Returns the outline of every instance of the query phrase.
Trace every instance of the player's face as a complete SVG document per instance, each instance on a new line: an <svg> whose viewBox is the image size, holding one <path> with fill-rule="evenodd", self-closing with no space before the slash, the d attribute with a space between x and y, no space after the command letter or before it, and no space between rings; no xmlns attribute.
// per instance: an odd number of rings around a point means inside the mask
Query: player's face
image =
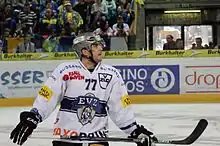
<svg viewBox="0 0 220 146"><path fill-rule="evenodd" d="M102 55L103 45L101 44L94 44L96 45L92 45L91 51L92 51L94 61L97 62L97 63L102 61Z"/></svg>

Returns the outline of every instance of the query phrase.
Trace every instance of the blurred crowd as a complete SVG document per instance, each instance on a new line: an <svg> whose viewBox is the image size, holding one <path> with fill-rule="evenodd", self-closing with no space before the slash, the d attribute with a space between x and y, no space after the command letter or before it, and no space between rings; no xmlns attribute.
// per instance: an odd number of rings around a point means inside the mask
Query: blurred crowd
<svg viewBox="0 0 220 146"><path fill-rule="evenodd" d="M167 35L166 37L166 41L167 41L163 46L163 50L184 50L184 44L183 39L179 38L178 37L175 41L175 38L171 35ZM220 46L213 44L215 43L209 42L209 44L205 44L203 47L202 43L203 44L202 38L201 37L197 37L196 39L195 37L195 43L192 43L192 45L190 49L220 49Z"/></svg>
<svg viewBox="0 0 220 146"><path fill-rule="evenodd" d="M3 52L7 52L6 45L7 47L7 42L6 38L16 38L20 37L24 38L24 43L20 44L13 52L42 52L69 51L73 39L81 33L90 32L101 35L106 44L106 50L109 50L110 46L110 37L114 36L117 37L128 37L130 32L130 28L135 17L135 15L131 8L132 8L132 1L128 0L2 0L5 2L0 2L0 44Z"/></svg>

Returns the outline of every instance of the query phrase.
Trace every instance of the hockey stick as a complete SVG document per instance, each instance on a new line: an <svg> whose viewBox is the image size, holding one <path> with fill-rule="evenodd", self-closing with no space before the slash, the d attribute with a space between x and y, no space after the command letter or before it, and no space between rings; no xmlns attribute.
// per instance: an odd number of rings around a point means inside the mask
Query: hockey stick
<svg viewBox="0 0 220 146"><path fill-rule="evenodd" d="M193 131L189 136L182 140L178 140L162 141L164 140L160 141L160 139L158 143L168 144L172 144L185 145L189 145L195 142L201 135L204 131L208 125L208 121L205 119L201 119Z"/></svg>
<svg viewBox="0 0 220 146"><path fill-rule="evenodd" d="M201 119L194 130L193 131L189 136L182 140L159 140L156 142L154 143L163 144L170 144L185 145L189 145L193 143L199 138L206 128L208 124L208 121L204 119ZM121 142L138 143L142 143L144 139L140 138L136 139L132 138L126 138L108 137L77 137L73 136L75 137L62 137L61 139L65 140L82 141L98 141L105 142L103 141L116 142ZM31 138L35 138L37 137L33 137Z"/></svg>
<svg viewBox="0 0 220 146"><path fill-rule="evenodd" d="M204 119L201 119L193 131L189 136L182 140L157 140L159 141L154 143L163 144L172 144L185 145L189 145L193 143L199 138L206 128L208 124L208 121ZM141 142L144 140L142 139L125 138L108 137L110 138L99 138L93 137L95 138L84 137L86 138L80 137L72 137L69 139L73 140L92 141L104 141L121 142Z"/></svg>

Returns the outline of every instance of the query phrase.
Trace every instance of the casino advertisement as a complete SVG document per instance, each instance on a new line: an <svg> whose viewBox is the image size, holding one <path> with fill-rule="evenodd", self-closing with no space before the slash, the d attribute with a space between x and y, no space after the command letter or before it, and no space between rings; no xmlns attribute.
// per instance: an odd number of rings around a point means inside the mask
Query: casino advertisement
<svg viewBox="0 0 220 146"><path fill-rule="evenodd" d="M179 74L179 65L139 65L135 66L115 66L119 71L122 76L122 77L125 82L128 91L130 95L134 95L153 94L178 94L180 93Z"/></svg>

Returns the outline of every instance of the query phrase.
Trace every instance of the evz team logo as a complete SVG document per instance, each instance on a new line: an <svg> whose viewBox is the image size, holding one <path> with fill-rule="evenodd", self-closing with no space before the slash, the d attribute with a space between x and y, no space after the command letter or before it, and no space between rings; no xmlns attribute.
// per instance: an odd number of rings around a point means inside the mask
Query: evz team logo
<svg viewBox="0 0 220 146"><path fill-rule="evenodd" d="M99 82L100 86L102 89L106 89L112 78L112 75L111 74L103 73L98 73Z"/></svg>
<svg viewBox="0 0 220 146"><path fill-rule="evenodd" d="M79 121L82 125L86 125L87 123L91 123L91 122L93 119L95 115L95 111L94 108L88 105L86 106L84 106L78 109L77 114Z"/></svg>
<svg viewBox="0 0 220 146"><path fill-rule="evenodd" d="M91 122L95 116L98 99L95 98L94 94L90 93L86 94L85 96L79 97L78 105L79 103L79 105L83 105L82 107L78 108L77 112L77 116L79 120L79 122L83 125L87 125L85 124L91 123Z"/></svg>
<svg viewBox="0 0 220 146"><path fill-rule="evenodd" d="M172 89L175 83L175 77L172 71L166 68L160 68L158 69L157 69L152 73L151 78L151 83L154 89L160 92L166 92Z"/></svg>

